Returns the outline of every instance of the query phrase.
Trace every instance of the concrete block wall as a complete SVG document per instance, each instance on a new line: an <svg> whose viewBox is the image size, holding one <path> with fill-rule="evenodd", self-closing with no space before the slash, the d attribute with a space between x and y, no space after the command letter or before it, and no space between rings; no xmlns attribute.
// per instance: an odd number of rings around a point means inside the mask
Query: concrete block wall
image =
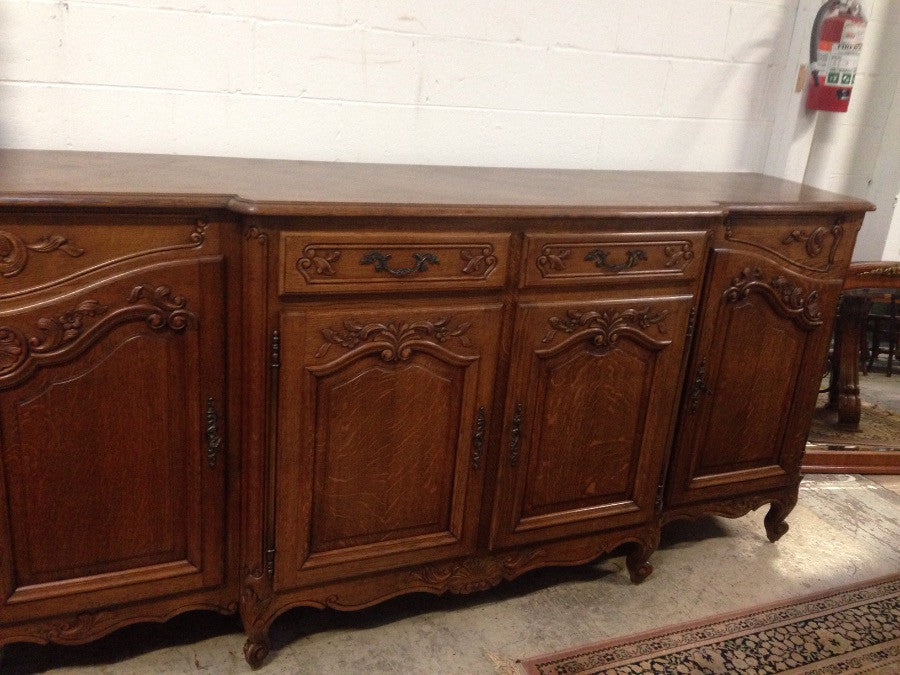
<svg viewBox="0 0 900 675"><path fill-rule="evenodd" d="M863 49L848 112L844 114L818 113L803 181L822 188L853 195L873 201L878 210L866 217L866 226L860 233L854 253L855 260L900 260L900 218L894 216L900 191L900 0L862 0L868 21Z"/></svg>
<svg viewBox="0 0 900 675"><path fill-rule="evenodd" d="M0 0L0 146L364 161L665 170L762 170L776 115L773 92L782 83L798 0L457 0L453 2L417 0Z"/></svg>

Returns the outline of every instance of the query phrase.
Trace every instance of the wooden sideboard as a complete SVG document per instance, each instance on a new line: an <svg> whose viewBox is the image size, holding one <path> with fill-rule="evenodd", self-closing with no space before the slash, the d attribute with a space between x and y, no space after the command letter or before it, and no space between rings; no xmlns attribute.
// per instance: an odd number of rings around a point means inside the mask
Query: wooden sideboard
<svg viewBox="0 0 900 675"><path fill-rule="evenodd" d="M566 171L364 165L6 150L0 161L0 641L85 643L131 622L162 620L192 608L240 613L248 636L246 659L257 666L268 654L268 627L279 614L298 605L352 610L412 591L469 593L542 566L581 564L626 544L630 578L643 581L663 523L710 514L737 517L768 503L767 537L777 541L798 495L799 469L843 278L868 203L760 175Z"/></svg>

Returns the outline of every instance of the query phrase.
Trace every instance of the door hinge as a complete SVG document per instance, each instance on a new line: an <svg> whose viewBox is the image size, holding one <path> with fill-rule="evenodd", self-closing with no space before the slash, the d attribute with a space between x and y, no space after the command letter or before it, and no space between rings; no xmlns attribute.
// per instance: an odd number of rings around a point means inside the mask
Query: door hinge
<svg viewBox="0 0 900 675"><path fill-rule="evenodd" d="M273 547L266 550L265 563L266 571L267 575L271 577L274 576L275 566L275 557L276 549Z"/></svg>
<svg viewBox="0 0 900 675"><path fill-rule="evenodd" d="M696 306L692 306L690 311L687 329L686 334L686 340L688 343L692 339L694 334L697 311Z"/></svg>
<svg viewBox="0 0 900 675"><path fill-rule="evenodd" d="M657 491L655 503L655 512L659 514L662 510L663 506L665 483L665 477L661 478L657 488Z"/></svg>
<svg viewBox="0 0 900 675"><path fill-rule="evenodd" d="M280 368L281 360L280 331L276 329L272 331L271 342L271 347L270 364L271 368L276 369Z"/></svg>

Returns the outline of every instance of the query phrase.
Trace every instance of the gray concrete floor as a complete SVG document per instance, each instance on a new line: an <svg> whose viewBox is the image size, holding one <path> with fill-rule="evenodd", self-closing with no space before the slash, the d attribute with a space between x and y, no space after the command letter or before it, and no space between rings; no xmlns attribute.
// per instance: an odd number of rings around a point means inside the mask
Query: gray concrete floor
<svg viewBox="0 0 900 675"><path fill-rule="evenodd" d="M859 374L861 400L872 403L884 408L900 414L900 364L896 364L892 377L887 377L883 372L873 371L867 375ZM900 444L900 438L897 443Z"/></svg>
<svg viewBox="0 0 900 675"><path fill-rule="evenodd" d="M651 559L657 571L641 586L630 585L621 555L607 556L590 566L541 570L491 590L469 596L406 596L354 614L298 608L282 616L272 628L273 654L260 672L317 674L404 673L513 673L515 659L811 593L900 571L900 477L808 476L801 485L800 501L788 520L792 529L774 546L765 539L762 524L764 509L736 520L714 518L672 524L665 530L660 550ZM248 673L241 652L243 638L235 619L194 612L162 625L132 626L89 646L71 647L12 645L6 649L3 673L137 673Z"/></svg>

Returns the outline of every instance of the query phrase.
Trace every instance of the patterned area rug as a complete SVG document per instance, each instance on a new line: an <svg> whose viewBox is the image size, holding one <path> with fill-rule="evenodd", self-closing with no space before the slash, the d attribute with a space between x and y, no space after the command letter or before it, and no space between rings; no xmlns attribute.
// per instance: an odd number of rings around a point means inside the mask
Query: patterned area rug
<svg viewBox="0 0 900 675"><path fill-rule="evenodd" d="M782 603L711 618L521 661L525 672L534 675L572 675L602 673L626 674L653 673L801 673L808 674L857 673L900 673L900 573L893 576Z"/></svg>
<svg viewBox="0 0 900 675"><path fill-rule="evenodd" d="M857 447L868 450L883 449L891 449L900 450L900 415L890 410L864 400L861 404L861 412L860 427L858 431L842 430L836 426L837 412L827 408L827 395L821 395L817 403L808 439L809 443L850 448Z"/></svg>

